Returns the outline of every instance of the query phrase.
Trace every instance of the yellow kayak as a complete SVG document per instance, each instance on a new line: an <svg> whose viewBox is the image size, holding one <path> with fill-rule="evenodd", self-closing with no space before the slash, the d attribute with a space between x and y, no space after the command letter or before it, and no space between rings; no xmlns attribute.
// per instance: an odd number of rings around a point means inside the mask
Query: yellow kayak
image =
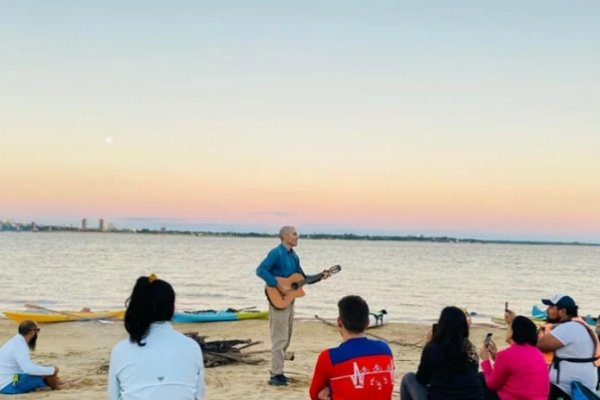
<svg viewBox="0 0 600 400"><path fill-rule="evenodd" d="M111 310L107 311L90 312L74 311L50 312L46 313L23 311L5 311L4 315L8 318L18 323L20 323L26 320L32 320L38 323L51 323L62 322L83 321L96 320L119 319L123 319L125 310Z"/></svg>
<svg viewBox="0 0 600 400"><path fill-rule="evenodd" d="M269 311L262 311L259 310L255 311L241 311L237 313L237 319L239 320L256 319L268 319L269 315Z"/></svg>

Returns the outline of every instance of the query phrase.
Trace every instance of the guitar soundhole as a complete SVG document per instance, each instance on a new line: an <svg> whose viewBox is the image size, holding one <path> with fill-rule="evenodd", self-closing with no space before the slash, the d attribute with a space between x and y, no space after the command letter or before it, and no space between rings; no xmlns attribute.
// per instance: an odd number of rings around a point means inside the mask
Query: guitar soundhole
<svg viewBox="0 0 600 400"><path fill-rule="evenodd" d="M297 290L299 286L298 285L298 284L294 282L294 283L291 284L291 288L294 290Z"/></svg>

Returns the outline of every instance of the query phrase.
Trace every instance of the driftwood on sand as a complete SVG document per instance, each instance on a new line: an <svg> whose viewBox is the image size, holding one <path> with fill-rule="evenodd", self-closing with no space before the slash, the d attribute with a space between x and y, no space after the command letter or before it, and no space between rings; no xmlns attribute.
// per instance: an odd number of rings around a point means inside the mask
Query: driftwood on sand
<svg viewBox="0 0 600 400"><path fill-rule="evenodd" d="M365 335L381 340L385 341L388 343L403 346L418 347L422 347L422 339L414 343L409 343L401 341L395 340L390 340L384 337L365 331ZM329 326L336 327L336 324L321 317L315 314L315 319L324 324Z"/></svg>
<svg viewBox="0 0 600 400"><path fill-rule="evenodd" d="M260 343L260 341L253 341L250 339L240 340L236 339L232 340L206 341L206 336L199 336L197 332L189 332L184 334L198 343L202 350L204 362L204 366L208 368L235 363L237 362L254 365L261 363L264 360L254 357L255 353L242 353L241 350Z"/></svg>

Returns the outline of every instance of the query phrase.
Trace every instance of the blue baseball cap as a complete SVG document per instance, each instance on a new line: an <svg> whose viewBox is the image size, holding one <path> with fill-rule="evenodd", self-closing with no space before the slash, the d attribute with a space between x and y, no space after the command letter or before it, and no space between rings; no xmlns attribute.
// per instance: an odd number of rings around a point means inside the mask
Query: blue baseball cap
<svg viewBox="0 0 600 400"><path fill-rule="evenodd" d="M549 299L542 299L542 303L548 306L555 306L560 309L567 309L571 310L576 309L577 306L573 298L567 295L561 294L555 294Z"/></svg>

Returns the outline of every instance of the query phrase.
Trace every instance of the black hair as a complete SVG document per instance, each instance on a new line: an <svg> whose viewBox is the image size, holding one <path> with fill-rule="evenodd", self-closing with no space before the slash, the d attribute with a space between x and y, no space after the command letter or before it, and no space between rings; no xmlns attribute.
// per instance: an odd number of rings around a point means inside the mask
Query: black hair
<svg viewBox="0 0 600 400"><path fill-rule="evenodd" d="M565 309L567 316L572 317L570 318L577 317L578 315L578 306L576 305L572 307L559 307Z"/></svg>
<svg viewBox="0 0 600 400"><path fill-rule="evenodd" d="M517 316L512 322L511 326L512 334L512 340L519 345L528 344L535 346L537 345L537 329L535 325L529 318L522 316Z"/></svg>
<svg viewBox="0 0 600 400"><path fill-rule="evenodd" d="M458 370L463 371L467 371L472 360L473 347L468 339L469 335L469 328L465 312L459 308L454 306L448 306L443 309L441 313L437 324L437 328L433 334L432 339L432 343L438 343L445 358L448 363Z"/></svg>
<svg viewBox="0 0 600 400"><path fill-rule="evenodd" d="M174 315L175 293L171 285L166 281L150 277L143 276L138 278L134 287L131 295L127 301L127 308L125 314L125 328L129 334L131 343L136 343L140 346L145 346L143 340L147 335L151 323L162 321L170 321Z"/></svg>
<svg viewBox="0 0 600 400"><path fill-rule="evenodd" d="M30 320L26 320L22 322L21 322L18 327L18 333L23 336L27 335L29 333L33 330L38 328L37 324L34 321Z"/></svg>
<svg viewBox="0 0 600 400"><path fill-rule="evenodd" d="M350 295L342 298L338 303L339 315L342 324L347 331L354 333L362 333L367 327L369 323L369 307L365 300L359 296L354 295Z"/></svg>

